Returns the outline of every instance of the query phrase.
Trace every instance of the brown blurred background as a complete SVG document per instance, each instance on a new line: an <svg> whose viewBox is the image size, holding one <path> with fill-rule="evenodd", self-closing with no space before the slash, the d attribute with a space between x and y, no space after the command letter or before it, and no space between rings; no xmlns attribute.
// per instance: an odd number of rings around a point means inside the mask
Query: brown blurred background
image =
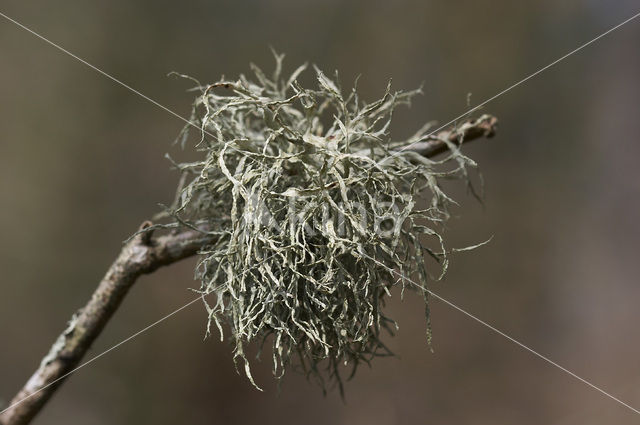
<svg viewBox="0 0 640 425"><path fill-rule="evenodd" d="M458 189L461 206L448 234L454 246L473 244L494 236L491 243L475 252L456 255L446 280L433 286L439 294L636 407L640 406L639 274L640 150L639 19L491 103L486 109L502 120L497 138L468 145L466 152L480 163L486 182L485 208ZM250 60L271 70L270 44L287 54L288 71L307 60L330 72L339 68L345 87L361 72L360 87L369 100L381 94L390 76L396 88L413 88L424 82L425 95L396 117L396 133L404 136L429 119L445 122L464 111L468 92L474 105L639 11L636 0L535 1L483 0L449 1L245 1L229 2L87 1L27 2L4 0L0 10L186 117L191 104L190 83L165 76L170 71L185 72L205 82L247 71ZM421 297L411 294L389 306L401 329L388 343L399 357L379 360L348 384L346 404L334 392L324 399L318 389L293 373L285 379L279 397L267 362L253 364L257 380L266 390L261 394L233 369L230 344L212 338L203 342L205 311L198 303L78 372L62 388L34 423L39 424L409 424L639 424L639 416L442 303L432 301L435 354L428 350ZM162 154L181 155L170 145L183 123L5 20L0 19L0 397L6 402L26 380L74 310L84 304L124 240L146 218L158 211L157 202L170 202L177 178ZM92 350L93 356L192 299L192 262L185 262L140 280Z"/></svg>

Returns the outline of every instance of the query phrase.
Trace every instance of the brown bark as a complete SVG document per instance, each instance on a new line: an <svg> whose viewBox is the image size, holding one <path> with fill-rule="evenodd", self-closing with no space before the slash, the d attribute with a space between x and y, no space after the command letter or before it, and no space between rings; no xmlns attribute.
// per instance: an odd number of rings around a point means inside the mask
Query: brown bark
<svg viewBox="0 0 640 425"><path fill-rule="evenodd" d="M4 410L0 414L0 425L24 425L29 423L47 402L57 389L80 363L86 353L119 306L129 290L140 275L152 273L161 266L169 265L183 259L194 255L207 244L213 242L213 237L199 231L188 229L153 238L151 232L141 233L124 245L118 257L111 266L86 305L73 315L66 328L54 343L49 352L43 359L40 366ZM465 121L454 129L444 130L417 143L407 146L406 150L416 152L426 157L432 157L448 150L447 144L442 140L447 140L455 144L466 143L479 138L494 136L497 126L497 118L488 115L484 115L478 119ZM143 227L151 225L147 221Z"/></svg>
<svg viewBox="0 0 640 425"><path fill-rule="evenodd" d="M139 276L151 273L160 267L194 255L206 243L212 239L205 234L192 230L189 230L154 238L148 232L140 234L124 245L118 257L111 266L86 305L73 315L66 328L58 338L42 361L40 366L9 404L10 408L0 413L0 425L16 425L29 423L64 381L69 373L78 365L85 354L119 306L129 290Z"/></svg>
<svg viewBox="0 0 640 425"><path fill-rule="evenodd" d="M446 140L454 144L465 143L484 137L489 138L494 136L497 129L498 119L490 115L482 115L481 117L465 121L453 130L449 129L441 131L428 137L427 140L414 143L408 146L405 150L415 152L426 157L433 157L448 150L447 144L443 141Z"/></svg>

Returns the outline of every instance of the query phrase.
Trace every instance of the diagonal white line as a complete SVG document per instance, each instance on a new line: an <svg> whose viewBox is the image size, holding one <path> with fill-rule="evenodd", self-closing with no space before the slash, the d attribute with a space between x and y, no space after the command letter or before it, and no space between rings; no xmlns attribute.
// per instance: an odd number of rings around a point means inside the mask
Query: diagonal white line
<svg viewBox="0 0 640 425"><path fill-rule="evenodd" d="M133 339L152 328L190 306L199 300L201 300L210 293L202 294L193 300L175 310L149 325L104 351L88 360L77 367L37 390L0 411L0 415L13 408L32 397L49 387L62 380L84 367L129 341ZM260 264L256 265L244 270L241 277L260 266ZM278 253L274 253L263 260L263 262L274 257Z"/></svg>
<svg viewBox="0 0 640 425"><path fill-rule="evenodd" d="M217 137L205 129L198 126L196 124L137 90L128 85L117 78L102 70L48 39L26 26L1 12L0 15L1 16L23 29L34 35L48 44L77 60L97 72L130 91L146 100L165 111L184 122L188 125L211 137L215 138ZM232 146L228 146L229 149L240 153L244 153ZM255 161L251 157L247 157L251 161Z"/></svg>
<svg viewBox="0 0 640 425"><path fill-rule="evenodd" d="M512 342L543 360L568 374L578 380L637 414L640 414L640 410L635 408L590 382L538 352L516 339L479 318L466 310L419 284L395 270L390 268L379 261L362 252L357 253L375 262L387 270L398 275L400 278L409 282L421 290L484 326Z"/></svg>
<svg viewBox="0 0 640 425"><path fill-rule="evenodd" d="M44 386L40 388L36 391L12 404L1 411L0 410L0 415L7 411L12 409L28 399L60 381L103 356L122 345L138 336L157 325L198 301L201 300L201 296L193 300L156 321L106 350L88 360L72 370L68 372Z"/></svg>
<svg viewBox="0 0 640 425"><path fill-rule="evenodd" d="M548 363L554 366L597 391L629 409L637 414L640 414L640 410L633 407L616 397L564 367L512 337L451 302L430 290L424 289L427 293L435 298L467 316L500 335Z"/></svg>
<svg viewBox="0 0 640 425"><path fill-rule="evenodd" d="M409 281L434 297L518 345L552 365L560 369L594 389L638 414L640 411L617 398L539 353L456 305L405 277ZM423 137L427 138L455 122L522 84L607 35L640 16L640 12L622 22L535 72L515 83L455 118ZM15 20L0 12L1 16L61 51L77 60L120 85L194 127L202 130L190 121L119 80L82 59ZM181 310L194 303L198 298L135 334L113 347L86 362L66 375L66 376L81 368L120 345L135 337ZM391 157L396 156L416 143L414 142L395 152ZM0 414L27 399L26 398L3 410ZM51 385L64 377L64 376L47 385ZM380 262L370 257L373 261Z"/></svg>
<svg viewBox="0 0 640 425"><path fill-rule="evenodd" d="M397 155L421 141L427 140L433 135L454 123L460 119L481 108L501 96L531 79L562 61L592 44L614 31L637 18L640 17L640 12L615 26L557 59L503 90L463 113L427 134L416 141L403 147L373 166L368 169L370 169Z"/></svg>
<svg viewBox="0 0 640 425"><path fill-rule="evenodd" d="M585 43L517 82L456 117L424 136L419 140L403 147L381 161L382 162L399 154L419 142L426 139L460 119L481 108L492 101L524 83L602 38L637 18L640 17L640 11L634 15ZM140 92L113 76L105 72L36 32L28 27L0 12L0 15L9 21L39 38L48 44L77 60L104 76L150 102L186 123L202 131L203 130L189 120ZM205 131L206 134L212 135Z"/></svg>
<svg viewBox="0 0 640 425"><path fill-rule="evenodd" d="M399 154L422 140L426 139L471 113L479 109L494 100L531 79L569 57L578 52L628 23L640 17L640 12L639 12L587 42L578 47L524 78L503 90L441 126L437 128L417 141L405 146L369 168L370 169ZM600 393L613 400L637 414L640 414L640 411L573 372L534 350L528 346L493 326L430 290L424 288L412 280L403 276L395 270L392 271L435 298L493 331L550 364L561 370ZM365 254L359 253L380 264L386 268L386 266Z"/></svg>
<svg viewBox="0 0 640 425"><path fill-rule="evenodd" d="M192 126L200 130L200 128L187 119L170 109L166 107L142 93L123 82L115 77L100 69L69 51L57 44L51 41L28 27L13 19L0 11L0 16L1 16L11 22L23 29L34 35L43 41L59 50L75 59L121 86L141 97L174 116Z"/></svg>
<svg viewBox="0 0 640 425"><path fill-rule="evenodd" d="M489 98L437 128L421 138L421 139L403 147L381 161L381 163L396 156L417 143L428 138L462 118L479 109L494 100L538 75L576 53L637 18L640 17L640 11L634 15L564 55ZM9 21L39 38L48 44L77 60L99 73L162 109L193 127L213 137L213 135L194 124L194 123L135 89L113 76L93 65L36 32L23 24L0 12L0 15Z"/></svg>

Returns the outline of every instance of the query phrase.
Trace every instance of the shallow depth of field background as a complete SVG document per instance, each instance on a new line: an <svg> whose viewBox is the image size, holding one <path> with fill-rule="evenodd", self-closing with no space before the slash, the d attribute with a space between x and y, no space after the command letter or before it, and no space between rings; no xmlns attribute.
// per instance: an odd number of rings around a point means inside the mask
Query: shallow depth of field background
<svg viewBox="0 0 640 425"><path fill-rule="evenodd" d="M498 137L469 145L465 151L480 163L487 186L484 208L459 188L455 193L461 205L447 232L453 247L473 244L493 236L491 243L475 252L456 255L444 282L433 284L432 290L636 407L640 405L639 275L640 151L639 19L491 103L485 110L501 118ZM114 1L23 2L4 0L0 10L170 108L186 116L192 100L188 82L165 76L170 70L187 73L205 82L247 71L251 61L271 71L270 45L287 54L287 71L308 60L330 73L338 68L345 88L361 73L360 86L369 101L381 95L390 76L395 88L414 88L424 82L424 96L397 115L393 132L403 137L429 119L445 122L466 110L468 92L474 105L639 11L632 0L535 1L294 1L194 2ZM34 424L408 424L633 424L638 416L446 305L432 300L434 353L427 348L422 297L410 293L388 307L401 326L397 336L386 341L399 357L379 359L348 383L346 404L334 392L323 398L319 389L293 373L284 380L279 397L268 361L252 365L262 394L234 371L230 345L213 337L204 341L205 309L198 303L78 372L59 391ZM145 219L158 211L157 203L171 201L177 178L163 154L182 155L171 143L184 123L0 18L0 398L6 402L27 379L75 309L84 304L126 237ZM141 278L89 354L97 354L192 299L192 260Z"/></svg>

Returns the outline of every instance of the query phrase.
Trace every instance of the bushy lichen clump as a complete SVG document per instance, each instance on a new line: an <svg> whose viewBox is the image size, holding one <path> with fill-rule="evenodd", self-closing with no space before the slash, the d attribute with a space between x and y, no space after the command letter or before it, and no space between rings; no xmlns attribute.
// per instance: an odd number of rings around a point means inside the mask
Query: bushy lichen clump
<svg viewBox="0 0 640 425"><path fill-rule="evenodd" d="M192 119L202 131L197 147L204 157L199 162L176 164L185 176L172 215L180 225L205 226L219 238L204 251L196 272L209 316L209 324L230 328L237 359L243 359L247 376L252 380L245 352L247 342L272 345L274 376L281 377L289 366L298 367L324 387L326 378L342 387L340 376L341 363L354 367L375 357L389 354L382 341L382 332L394 328L396 323L384 314L383 307L392 287L409 285L408 277L421 285L428 283L425 256L430 255L440 263L438 275L446 269L445 249L438 229L449 216L447 207L451 202L439 186L440 179L466 177L466 168L475 164L454 148L438 162L398 149L424 137L429 128L425 126L409 140L393 143L388 132L391 116L396 106L408 103L417 92L392 92L389 86L381 100L368 104L361 101L354 89L345 95L336 83L316 69L318 84L316 89L301 88L296 79L306 67L300 67L287 80L281 76L282 56L276 56L277 67L271 78L254 66L254 81L242 76L236 81L224 80L208 86L199 85Z"/></svg>

